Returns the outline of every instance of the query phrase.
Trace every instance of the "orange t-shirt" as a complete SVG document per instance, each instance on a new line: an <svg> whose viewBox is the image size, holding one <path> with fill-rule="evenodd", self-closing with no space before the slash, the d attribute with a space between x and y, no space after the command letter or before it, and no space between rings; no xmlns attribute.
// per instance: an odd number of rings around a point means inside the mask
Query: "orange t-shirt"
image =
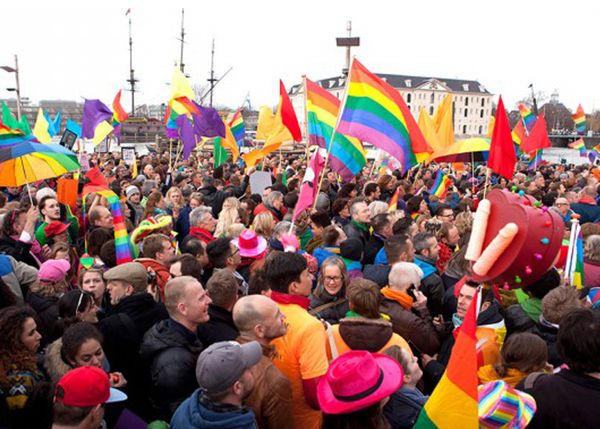
<svg viewBox="0 0 600 429"><path fill-rule="evenodd" d="M393 333L389 340L377 353L381 353L390 347L395 345L400 347L406 351L412 356L413 354L411 349L408 343L399 334ZM344 341L341 336L339 332L339 324L337 324L332 326L332 333L338 355L339 356L347 352L352 350ZM331 347L328 341L327 346L327 354L329 359L332 359Z"/></svg>
<svg viewBox="0 0 600 429"><path fill-rule="evenodd" d="M306 401L304 395L302 380L311 379L325 375L328 368L328 361L326 351L326 334L322 323L308 313L305 309L295 304L278 304L281 311L286 317L287 333L283 337L273 340L271 344L275 346L275 354L273 362L288 379L292 388L293 414L294 427L301 429L320 429L322 424L322 413L311 408Z"/></svg>

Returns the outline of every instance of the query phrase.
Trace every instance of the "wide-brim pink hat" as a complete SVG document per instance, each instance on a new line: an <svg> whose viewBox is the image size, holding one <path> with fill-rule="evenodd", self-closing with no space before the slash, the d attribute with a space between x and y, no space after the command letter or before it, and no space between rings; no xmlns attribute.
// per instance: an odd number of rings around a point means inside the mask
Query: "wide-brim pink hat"
<svg viewBox="0 0 600 429"><path fill-rule="evenodd" d="M401 365L392 358L386 355L357 350L342 354L332 362L325 377L320 380L317 391L319 403L322 411L328 414L345 414L360 410L375 404L394 393L402 386L404 375Z"/></svg>
<svg viewBox="0 0 600 429"><path fill-rule="evenodd" d="M267 241L262 237L258 235L252 230L246 229L241 233L239 237L232 240L234 244L239 250L240 256L245 257L255 257L261 255L267 248Z"/></svg>

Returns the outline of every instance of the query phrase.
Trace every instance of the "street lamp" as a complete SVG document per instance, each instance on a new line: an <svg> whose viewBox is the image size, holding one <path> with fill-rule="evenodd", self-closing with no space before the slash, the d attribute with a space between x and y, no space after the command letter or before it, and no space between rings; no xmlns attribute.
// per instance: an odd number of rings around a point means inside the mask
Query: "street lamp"
<svg viewBox="0 0 600 429"><path fill-rule="evenodd" d="M18 58L15 54L15 67L7 66L0 66L0 70L1 69L9 73L15 73L16 83L16 88L7 88L8 91L15 91L17 98L17 120L20 121L21 119L21 103L20 90L19 77Z"/></svg>

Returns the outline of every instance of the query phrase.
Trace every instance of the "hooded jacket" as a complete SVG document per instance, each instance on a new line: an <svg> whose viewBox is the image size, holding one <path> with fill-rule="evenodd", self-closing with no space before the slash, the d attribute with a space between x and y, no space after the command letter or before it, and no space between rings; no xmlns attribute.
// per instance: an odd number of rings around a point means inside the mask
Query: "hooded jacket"
<svg viewBox="0 0 600 429"><path fill-rule="evenodd" d="M436 267L435 262L433 259L420 255L415 255L414 262L423 272L423 276L420 289L428 299L427 302L427 306L431 314L435 316L442 313L442 302L445 290L443 282Z"/></svg>
<svg viewBox="0 0 600 429"><path fill-rule="evenodd" d="M196 389L177 409L170 423L170 429L257 429L254 413L249 407L238 407L221 404L211 404L202 394L201 389Z"/></svg>
<svg viewBox="0 0 600 429"><path fill-rule="evenodd" d="M197 387L195 372L197 358L203 348L201 342L196 338L192 341L193 334L187 335L183 334L172 319L168 319L159 322L150 329L143 338L140 350L140 356L149 369L150 383L149 395L157 418L168 420L177 408Z"/></svg>

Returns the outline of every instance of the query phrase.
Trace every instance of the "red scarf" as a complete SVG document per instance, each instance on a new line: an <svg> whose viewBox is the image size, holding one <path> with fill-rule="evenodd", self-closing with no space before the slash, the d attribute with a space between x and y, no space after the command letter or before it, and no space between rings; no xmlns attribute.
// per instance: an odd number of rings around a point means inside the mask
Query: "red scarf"
<svg viewBox="0 0 600 429"><path fill-rule="evenodd" d="M210 242L215 240L215 237L208 231L202 228L198 227L191 227L189 233L190 236L200 239L202 241L207 244Z"/></svg>
<svg viewBox="0 0 600 429"><path fill-rule="evenodd" d="M310 298L297 295L293 295L272 291L271 294L271 299L277 303L282 304L295 304L301 307L307 311L310 303Z"/></svg>

